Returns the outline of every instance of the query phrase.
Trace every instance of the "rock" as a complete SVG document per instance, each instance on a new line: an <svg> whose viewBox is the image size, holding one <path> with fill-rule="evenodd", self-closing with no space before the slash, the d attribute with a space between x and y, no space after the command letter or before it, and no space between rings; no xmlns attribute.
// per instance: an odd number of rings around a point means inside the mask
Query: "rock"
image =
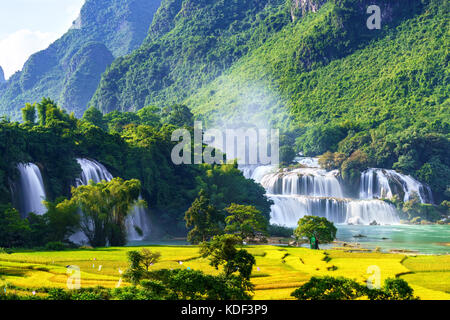
<svg viewBox="0 0 450 320"><path fill-rule="evenodd" d="M361 234L357 234L357 235L352 236L355 238L363 238L367 237Z"/></svg>
<svg viewBox="0 0 450 320"><path fill-rule="evenodd" d="M370 225L380 225L376 222L378 221L375 221L375 220L371 222Z"/></svg>
<svg viewBox="0 0 450 320"><path fill-rule="evenodd" d="M317 12L320 8L327 0L320 0L316 1L310 0L292 0L291 11L291 17L293 22L299 17L304 16L306 13L311 12Z"/></svg>

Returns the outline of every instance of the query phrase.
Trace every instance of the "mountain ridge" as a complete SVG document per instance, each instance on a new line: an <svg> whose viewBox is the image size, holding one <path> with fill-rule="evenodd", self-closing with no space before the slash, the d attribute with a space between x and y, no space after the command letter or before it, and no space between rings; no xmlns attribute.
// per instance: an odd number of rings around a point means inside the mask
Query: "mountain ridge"
<svg viewBox="0 0 450 320"><path fill-rule="evenodd" d="M114 59L131 52L139 46L146 36L154 14L159 6L160 0L149 1L145 0L87 0L81 9L79 18L75 20L71 28L59 39L54 42L46 49L32 55L24 65L23 70L14 74L0 90L0 114L6 114L17 120L21 118L20 110L26 103L39 101L43 97L49 97L57 102L69 112L74 112L76 116L81 117L100 80L100 76ZM73 58L84 53L89 53L88 57L101 63L96 66L88 63L80 64L78 72L70 69L74 64ZM68 79L68 74L82 76L78 79ZM77 93L77 98L73 94L69 97L61 95L68 92ZM103 44L103 46L89 45L93 43ZM86 50L86 46L90 46L90 50Z"/></svg>

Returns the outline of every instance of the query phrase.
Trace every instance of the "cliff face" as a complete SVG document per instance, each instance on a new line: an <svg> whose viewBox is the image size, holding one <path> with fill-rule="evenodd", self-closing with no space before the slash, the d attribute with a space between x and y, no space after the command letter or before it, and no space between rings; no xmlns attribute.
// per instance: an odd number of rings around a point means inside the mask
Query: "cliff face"
<svg viewBox="0 0 450 320"><path fill-rule="evenodd" d="M14 120L21 120L21 114L20 109L27 103L33 103L40 100L44 97L48 97L56 101L61 106L81 118L99 82L102 74L114 59L130 53L141 45L147 34L155 13L160 5L161 0L87 0L81 10L80 14L68 32L46 49L31 56L24 66L23 70L15 74L1 87L0 100L0 114L7 114Z"/></svg>
<svg viewBox="0 0 450 320"><path fill-rule="evenodd" d="M369 6L376 5L380 7L382 21L388 23L392 22L395 17L407 14L411 7L416 7L421 6L420 1L410 0L399 1L385 0L359 0L353 2L354 8L362 15L367 15L366 11ZM292 0L291 9L291 18L293 22L298 18L303 16L309 12L316 12L327 2L331 1L335 2L338 6L345 5L345 1L339 0Z"/></svg>
<svg viewBox="0 0 450 320"><path fill-rule="evenodd" d="M311 12L317 12L323 4L327 2L329 0L292 0L291 11L291 17L292 21L294 21L299 17L304 16L306 13Z"/></svg>

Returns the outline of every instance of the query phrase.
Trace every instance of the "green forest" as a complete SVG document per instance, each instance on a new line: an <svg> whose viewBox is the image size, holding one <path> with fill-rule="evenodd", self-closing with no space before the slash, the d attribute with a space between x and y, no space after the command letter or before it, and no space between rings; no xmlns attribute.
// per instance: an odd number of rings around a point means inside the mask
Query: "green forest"
<svg viewBox="0 0 450 320"><path fill-rule="evenodd" d="M237 165L225 165L175 166L171 160L171 152L175 142L171 141L171 132L183 125L191 131L192 115L186 107L177 105L155 112L155 107L143 108L137 113L113 112L104 116L95 108L88 109L82 119L77 119L60 108L51 99L43 99L39 104L28 104L23 110L24 122L21 124L3 119L0 125L0 149L3 155L0 161L0 172L1 204L6 218L14 211L18 214L11 206L12 193L11 184L19 178L17 163L35 162L41 170L46 188L47 200L54 207L71 196L71 187L75 185L75 179L81 175L81 169L75 158L85 158L94 159L104 164L113 175L129 181L136 178L139 183L138 189L150 210L153 224L152 233L155 237L160 237L186 234L185 212L191 205L201 190L207 194L215 208L221 212L232 203L255 206L268 222L270 211L270 203L264 195L264 189L253 181L245 179ZM57 241L66 240L65 235ZM180 118L180 114L185 114L185 119ZM32 215L36 219L40 217Z"/></svg>

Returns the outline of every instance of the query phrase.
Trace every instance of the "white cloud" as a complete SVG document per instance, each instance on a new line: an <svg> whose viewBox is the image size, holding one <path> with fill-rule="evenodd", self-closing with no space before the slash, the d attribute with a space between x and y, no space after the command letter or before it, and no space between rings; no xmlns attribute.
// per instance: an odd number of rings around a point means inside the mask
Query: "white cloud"
<svg viewBox="0 0 450 320"><path fill-rule="evenodd" d="M49 32L32 31L27 29L19 30L9 35L0 41L0 65L4 69L6 79L16 72L22 69L23 65L32 54L44 49L45 49L61 35L57 33Z"/></svg>

